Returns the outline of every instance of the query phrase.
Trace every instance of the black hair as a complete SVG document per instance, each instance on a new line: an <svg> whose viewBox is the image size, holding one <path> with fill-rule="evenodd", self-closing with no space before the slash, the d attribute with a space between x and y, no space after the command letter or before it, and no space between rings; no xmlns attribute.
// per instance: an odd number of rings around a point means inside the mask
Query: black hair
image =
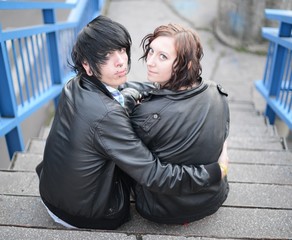
<svg viewBox="0 0 292 240"><path fill-rule="evenodd" d="M114 21L107 17L100 15L87 24L81 31L78 35L76 41L74 45L71 53L71 57L73 62L70 66L78 75L86 73L82 65L86 60L89 65L94 75L99 79L101 78L100 67L101 65L105 64L107 58L107 54L113 51L125 48L128 56L128 71L130 70L131 60L131 47L132 41L129 33L125 27L119 23Z"/></svg>

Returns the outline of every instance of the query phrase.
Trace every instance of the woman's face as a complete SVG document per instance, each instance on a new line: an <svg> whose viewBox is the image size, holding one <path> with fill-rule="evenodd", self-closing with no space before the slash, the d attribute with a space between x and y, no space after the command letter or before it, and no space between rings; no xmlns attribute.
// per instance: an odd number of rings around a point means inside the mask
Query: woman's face
<svg viewBox="0 0 292 240"><path fill-rule="evenodd" d="M125 48L121 48L123 49L113 51L107 55L108 59L104 65L101 65L101 70L100 68L101 76L101 81L107 85L116 88L127 81L128 65L128 56Z"/></svg>
<svg viewBox="0 0 292 240"><path fill-rule="evenodd" d="M156 82L163 85L170 79L172 72L172 67L175 60L177 56L177 53L175 47L175 41L173 37L161 36L155 39L151 42L149 51L147 57L146 61L147 65L147 74L148 80L152 82Z"/></svg>

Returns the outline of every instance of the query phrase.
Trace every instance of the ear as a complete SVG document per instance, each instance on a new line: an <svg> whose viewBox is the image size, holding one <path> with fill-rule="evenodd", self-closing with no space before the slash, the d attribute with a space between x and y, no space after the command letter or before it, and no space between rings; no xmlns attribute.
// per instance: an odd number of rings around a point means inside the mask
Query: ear
<svg viewBox="0 0 292 240"><path fill-rule="evenodd" d="M83 61L82 65L86 72L88 76L92 76L93 74L93 73L87 61Z"/></svg>

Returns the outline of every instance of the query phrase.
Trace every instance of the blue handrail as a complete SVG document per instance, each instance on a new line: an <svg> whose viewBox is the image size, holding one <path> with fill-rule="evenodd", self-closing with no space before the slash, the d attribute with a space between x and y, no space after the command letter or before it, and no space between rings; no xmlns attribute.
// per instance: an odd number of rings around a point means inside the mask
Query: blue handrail
<svg viewBox="0 0 292 240"><path fill-rule="evenodd" d="M84 25L99 14L104 3L104 0L79 0L74 3L38 2L26 2L8 1L0 2L0 10L15 10L38 9L42 10L43 20L43 24L34 26L2 31L1 25L0 28L0 81L1 85L0 90L0 137L5 137L9 155L11 160L16 151L24 151L24 143L21 128L21 123L34 112L39 109L53 99L56 104L59 95L64 84L73 74L70 70L67 63L70 58L70 52L77 34ZM71 12L66 22L57 22L55 12L59 9L71 9Z"/></svg>
<svg viewBox="0 0 292 240"><path fill-rule="evenodd" d="M269 119L270 123L274 124L276 116L286 123L288 127L292 130L292 37L291 33L292 27L292 11L284 10L265 9L265 15L267 19L279 21L279 28L262 28L262 36L270 41L267 55L267 59L263 79L255 82L255 85L257 89L263 96L267 103L265 114Z"/></svg>

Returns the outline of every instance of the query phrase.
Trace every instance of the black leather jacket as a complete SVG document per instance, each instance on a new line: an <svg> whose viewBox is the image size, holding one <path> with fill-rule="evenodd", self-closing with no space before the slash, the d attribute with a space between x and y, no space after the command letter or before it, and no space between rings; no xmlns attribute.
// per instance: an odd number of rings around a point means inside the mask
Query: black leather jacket
<svg viewBox="0 0 292 240"><path fill-rule="evenodd" d="M169 163L183 165L193 164L194 165L209 164L217 162L222 149L223 144L229 133L229 109L226 94L223 88L212 81L201 82L198 87L190 90L175 92L166 89L152 91L146 99L141 104L136 106L131 115L131 120L134 128L138 135L152 152L164 163ZM199 189L185 193L178 193L170 195L160 192L158 193L137 184L136 189L136 207L138 212L144 217L150 220L162 223L168 223L181 224L200 219L215 212L220 207L227 197L228 191L228 187L227 178L221 181L214 183L203 189Z"/></svg>
<svg viewBox="0 0 292 240"><path fill-rule="evenodd" d="M221 173L218 164L209 164L205 166L190 167L166 164L162 165L158 160L145 146L137 136L133 129L126 111L112 96L100 81L92 77L84 76L77 76L66 84L62 92L45 148L43 162L36 168L40 178L40 194L44 203L53 213L66 222L76 227L110 229L115 229L129 219L129 182L127 177L123 172L127 173L138 183L154 192L163 192L169 194L195 192L219 181Z"/></svg>

